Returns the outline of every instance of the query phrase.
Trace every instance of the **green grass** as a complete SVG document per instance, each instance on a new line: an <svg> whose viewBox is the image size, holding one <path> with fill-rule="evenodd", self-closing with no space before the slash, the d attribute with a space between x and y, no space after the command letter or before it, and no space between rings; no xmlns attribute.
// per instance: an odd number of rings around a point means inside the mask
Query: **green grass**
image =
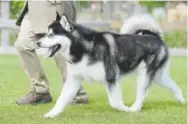
<svg viewBox="0 0 188 124"><path fill-rule="evenodd" d="M61 87L60 78L60 74L57 68L53 59L49 59L45 60L41 58L45 71L50 82L51 93L52 93L54 99L52 103L35 106L20 106L15 104L15 99L27 93L29 90L28 80L26 75L21 68L20 59L15 56L1 56L0 59L0 113L0 124L186 124L187 118L186 112L188 106L177 103L173 98L171 93L167 90L161 87L154 85L151 89L146 100L142 111L138 113L133 113L119 112L113 109L109 106L106 93L103 86L99 84L92 84L84 83L84 87L88 93L90 102L88 105L76 105L68 106L65 110L65 112L58 117L54 119L44 119L43 116L48 110L54 106L56 100L60 93ZM187 57L172 57L172 59L170 71L174 80L176 81L183 91L184 96L186 97L187 85L187 75L186 71L187 67L186 65L187 61ZM134 76L123 80L122 87L124 99L125 103L130 106L133 102L135 98L135 91L136 87L135 78Z"/></svg>

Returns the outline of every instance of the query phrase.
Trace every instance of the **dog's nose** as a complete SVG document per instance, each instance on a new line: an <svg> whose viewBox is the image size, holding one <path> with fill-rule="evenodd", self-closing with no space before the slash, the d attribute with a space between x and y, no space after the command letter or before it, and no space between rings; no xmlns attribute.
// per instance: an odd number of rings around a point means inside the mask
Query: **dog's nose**
<svg viewBox="0 0 188 124"><path fill-rule="evenodd" d="M38 44L36 45L40 47L41 43L39 42L35 43Z"/></svg>

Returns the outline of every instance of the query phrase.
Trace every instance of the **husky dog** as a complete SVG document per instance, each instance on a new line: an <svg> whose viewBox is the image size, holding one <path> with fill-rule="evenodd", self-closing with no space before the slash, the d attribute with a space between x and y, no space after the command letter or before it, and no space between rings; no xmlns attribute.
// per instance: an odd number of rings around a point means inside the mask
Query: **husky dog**
<svg viewBox="0 0 188 124"><path fill-rule="evenodd" d="M99 32L74 23L69 20L65 14L61 18L57 13L57 18L49 27L46 33L46 36L41 39L37 43L38 46L44 48L48 48L48 56L52 57L58 52L63 55L67 62L67 73L68 73L66 81L59 97L54 107L47 114L43 115L48 118L52 118L60 114L73 98L76 94L80 86L83 79L89 80L93 80L101 82L105 87L107 91L108 95L109 103L111 107L116 109L120 111L129 112L133 112L140 111L141 109L148 90L154 82L156 82L168 88L173 92L175 97L179 102L184 103L184 99L181 90L176 84L170 77L168 70L169 66L169 54L168 49L161 37L158 30L150 30L150 28L146 29L139 27L135 31L131 32L133 34L120 34L108 32ZM137 93L136 100L131 107L124 105L120 85L120 80L122 76L125 76L134 72L135 72L137 76ZM134 25L129 28L133 29ZM136 35L139 34L144 34L142 35Z"/></svg>

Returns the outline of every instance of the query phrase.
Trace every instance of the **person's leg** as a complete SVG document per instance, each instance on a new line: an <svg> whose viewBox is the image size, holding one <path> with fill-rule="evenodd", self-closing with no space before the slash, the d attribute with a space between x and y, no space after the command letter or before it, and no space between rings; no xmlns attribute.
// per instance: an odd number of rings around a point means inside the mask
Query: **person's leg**
<svg viewBox="0 0 188 124"><path fill-rule="evenodd" d="M35 51L35 47L34 42L38 39L34 36L36 35L31 31L29 19L28 19L27 15L26 15L23 20L20 29L20 33L19 31L18 37L15 43L15 46L21 58L24 69L28 75L28 78L29 76L32 91L27 95L21 98L16 101L19 104L28 104L41 103L50 102L52 99L49 93L49 90L48 81L46 77L42 67L40 63L39 59Z"/></svg>
<svg viewBox="0 0 188 124"><path fill-rule="evenodd" d="M57 54L55 57L55 59L57 66L59 69L61 73L62 78L62 82L65 82L67 74L67 66L64 58L58 53ZM88 97L82 86L81 86L78 91L76 95L76 98L75 96L72 102L70 103L75 104L81 103L80 104L88 103Z"/></svg>

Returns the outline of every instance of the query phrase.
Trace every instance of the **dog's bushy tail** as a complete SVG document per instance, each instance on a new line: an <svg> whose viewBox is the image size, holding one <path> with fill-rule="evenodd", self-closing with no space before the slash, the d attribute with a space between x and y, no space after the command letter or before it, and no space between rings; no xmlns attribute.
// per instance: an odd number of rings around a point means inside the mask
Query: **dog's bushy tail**
<svg viewBox="0 0 188 124"><path fill-rule="evenodd" d="M159 41L163 41L163 33L159 25L156 21L151 15L147 14L143 14L139 15L134 15L129 18L125 20L120 31L121 34L130 34L147 35L153 35L158 37L162 40ZM150 74L151 78L150 80L152 80L153 77L158 69L165 66L169 58L168 50L166 45L162 46L160 47L162 48L153 48L149 46L141 46L146 48L145 49L149 51L148 53L152 53L158 51L158 52L153 59L149 65L148 63L148 71L151 75ZM144 45L138 41L136 42L140 45Z"/></svg>
<svg viewBox="0 0 188 124"><path fill-rule="evenodd" d="M137 14L135 15L134 15L125 20L120 30L120 33L123 34L138 34L145 35L143 34L152 35L156 35L160 37L161 38L163 37L163 33L159 25L156 21L151 15L147 14Z"/></svg>

